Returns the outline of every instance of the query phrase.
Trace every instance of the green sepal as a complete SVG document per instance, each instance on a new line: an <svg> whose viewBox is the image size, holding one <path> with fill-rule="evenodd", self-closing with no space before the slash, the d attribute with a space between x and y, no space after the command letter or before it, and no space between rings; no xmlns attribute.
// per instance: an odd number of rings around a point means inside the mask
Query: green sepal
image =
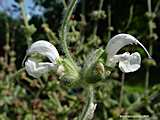
<svg viewBox="0 0 160 120"><path fill-rule="evenodd" d="M86 60L81 72L82 76L82 80L84 80L89 83L94 83L101 80L101 78L102 80L101 75L98 75L96 70L96 66L98 61L102 55L104 51L102 48L101 48L97 49L97 50L90 53Z"/></svg>
<svg viewBox="0 0 160 120"><path fill-rule="evenodd" d="M70 84L74 82L79 80L80 76L79 78L79 72L77 71L80 71L76 69L78 68L75 68L71 61L68 59L63 59L63 61L61 61L63 66L64 66L64 74L61 79L62 80L63 80L69 83Z"/></svg>

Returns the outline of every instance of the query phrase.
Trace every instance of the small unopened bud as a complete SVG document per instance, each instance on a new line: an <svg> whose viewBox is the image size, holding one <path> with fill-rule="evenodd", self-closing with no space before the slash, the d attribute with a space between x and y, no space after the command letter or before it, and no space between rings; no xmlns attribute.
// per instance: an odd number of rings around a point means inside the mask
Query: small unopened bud
<svg viewBox="0 0 160 120"><path fill-rule="evenodd" d="M154 59L150 59L146 58L143 60L143 64L144 63L146 67L156 66L157 65L155 60Z"/></svg>
<svg viewBox="0 0 160 120"><path fill-rule="evenodd" d="M48 32L49 32L49 28L48 24L44 24L46 23L42 24L42 29L43 27L45 31Z"/></svg>
<svg viewBox="0 0 160 120"><path fill-rule="evenodd" d="M105 71L104 66L102 63L98 63L96 66L96 73L99 74L103 75Z"/></svg>
<svg viewBox="0 0 160 120"><path fill-rule="evenodd" d="M8 54L12 57L16 55L15 51L12 50L12 51Z"/></svg>
<svg viewBox="0 0 160 120"><path fill-rule="evenodd" d="M88 41L88 45L92 45L99 46L97 45L101 44L101 40L99 36L92 34L94 35L91 35L88 39L89 43Z"/></svg>
<svg viewBox="0 0 160 120"><path fill-rule="evenodd" d="M4 57L0 57L0 64L4 64Z"/></svg>
<svg viewBox="0 0 160 120"><path fill-rule="evenodd" d="M91 14L92 19L96 21L100 19L105 19L106 18L106 14L105 11L101 10L95 10L97 11L93 11Z"/></svg>
<svg viewBox="0 0 160 120"><path fill-rule="evenodd" d="M106 77L110 76L111 72L112 71L107 70L105 73Z"/></svg>
<svg viewBox="0 0 160 120"><path fill-rule="evenodd" d="M115 29L111 26L109 27L108 28L109 31L113 31Z"/></svg>
<svg viewBox="0 0 160 120"><path fill-rule="evenodd" d="M26 35L30 36L34 33L35 33L37 29L36 28L32 23L31 25L26 27L27 26L22 26L24 27L24 31Z"/></svg>
<svg viewBox="0 0 160 120"><path fill-rule="evenodd" d="M58 76L62 77L64 74L64 67L65 66L62 65L58 66L57 73Z"/></svg>
<svg viewBox="0 0 160 120"><path fill-rule="evenodd" d="M10 59L11 63L15 63L16 59L16 57L13 57Z"/></svg>
<svg viewBox="0 0 160 120"><path fill-rule="evenodd" d="M111 72L111 76L114 80L115 79L119 78L119 74L117 69L116 72L115 70L112 74Z"/></svg>
<svg viewBox="0 0 160 120"><path fill-rule="evenodd" d="M156 15L155 13L147 12L145 14L148 18L149 19L153 19L157 16Z"/></svg>

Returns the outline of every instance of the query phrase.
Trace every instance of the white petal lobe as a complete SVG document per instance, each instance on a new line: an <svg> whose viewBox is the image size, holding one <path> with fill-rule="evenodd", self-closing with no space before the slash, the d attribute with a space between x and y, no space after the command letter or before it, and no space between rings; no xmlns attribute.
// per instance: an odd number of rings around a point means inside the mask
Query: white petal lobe
<svg viewBox="0 0 160 120"><path fill-rule="evenodd" d="M27 55L29 55L33 53L39 53L40 54L48 57L50 61L54 63L59 56L59 54L56 48L50 43L46 41L42 40L41 40L39 41L38 41L32 44L30 48L27 50Z"/></svg>
<svg viewBox="0 0 160 120"><path fill-rule="evenodd" d="M121 55L119 55L119 67L121 71L126 73L133 72L139 69L140 68L141 60L140 54L137 52L136 52L132 54L128 56L127 55L125 59L123 58L125 53Z"/></svg>

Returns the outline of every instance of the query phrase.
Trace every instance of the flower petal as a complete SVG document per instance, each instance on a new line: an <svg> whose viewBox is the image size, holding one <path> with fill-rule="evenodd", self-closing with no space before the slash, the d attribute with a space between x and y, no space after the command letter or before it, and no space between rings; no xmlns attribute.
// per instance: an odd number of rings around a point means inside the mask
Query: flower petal
<svg viewBox="0 0 160 120"><path fill-rule="evenodd" d="M137 52L134 53L130 55L125 57L125 60L124 58L125 54L124 56L125 53L117 56L119 56L119 67L121 71L126 73L133 72L139 69L140 67L141 61L141 57L139 53Z"/></svg>
<svg viewBox="0 0 160 120"><path fill-rule="evenodd" d="M34 61L30 59L26 59L28 60L25 62L25 68L28 74L33 77L38 78L43 74L53 69L54 69L55 65L52 63L47 62L37 63Z"/></svg>
<svg viewBox="0 0 160 120"><path fill-rule="evenodd" d="M111 59L110 57L110 62L106 65L113 67L115 67L116 63L118 63L120 61L128 59L128 58L130 55L130 53L129 52L125 52L125 53L117 55L114 55Z"/></svg>
<svg viewBox="0 0 160 120"><path fill-rule="evenodd" d="M59 54L56 48L50 43L47 41L41 40L39 41L38 41L32 44L30 48L27 50L27 55L29 55L33 53L38 53L42 55L47 56L51 62L55 63L57 58L59 57Z"/></svg>
<svg viewBox="0 0 160 120"><path fill-rule="evenodd" d="M130 44L137 43L138 40L132 36L128 34L119 34L117 35L112 38L111 37L111 41L110 39L106 47L106 49L107 55L109 58L115 55L119 50L125 46Z"/></svg>

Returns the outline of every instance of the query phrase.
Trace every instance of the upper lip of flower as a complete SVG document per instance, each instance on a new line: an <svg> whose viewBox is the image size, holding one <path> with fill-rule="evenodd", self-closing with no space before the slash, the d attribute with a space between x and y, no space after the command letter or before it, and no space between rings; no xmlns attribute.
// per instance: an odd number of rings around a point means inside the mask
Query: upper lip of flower
<svg viewBox="0 0 160 120"><path fill-rule="evenodd" d="M117 52L122 48L127 45L132 44L138 44L144 49L150 59L151 57L146 48L134 37L128 34L119 34L117 35L112 38L111 38L106 47L107 59L107 65L113 67L117 64L116 63L121 61L122 63L123 59L123 58L127 60L132 60L129 58L132 58L132 54L130 55L128 54L128 57L123 55L127 55L127 54L116 55ZM138 61L142 60L138 57L141 56L137 54L137 51L136 54L133 55L137 55L137 64L135 62L135 65L139 64L140 62ZM139 68L137 65L137 70ZM131 72L133 72L132 69Z"/></svg>
<svg viewBox="0 0 160 120"><path fill-rule="evenodd" d="M33 53L39 53L40 54L48 57L50 61L54 63L59 56L59 54L57 50L52 44L47 41L41 40L40 40L36 42L31 45L31 46L27 51L27 55L29 55Z"/></svg>

